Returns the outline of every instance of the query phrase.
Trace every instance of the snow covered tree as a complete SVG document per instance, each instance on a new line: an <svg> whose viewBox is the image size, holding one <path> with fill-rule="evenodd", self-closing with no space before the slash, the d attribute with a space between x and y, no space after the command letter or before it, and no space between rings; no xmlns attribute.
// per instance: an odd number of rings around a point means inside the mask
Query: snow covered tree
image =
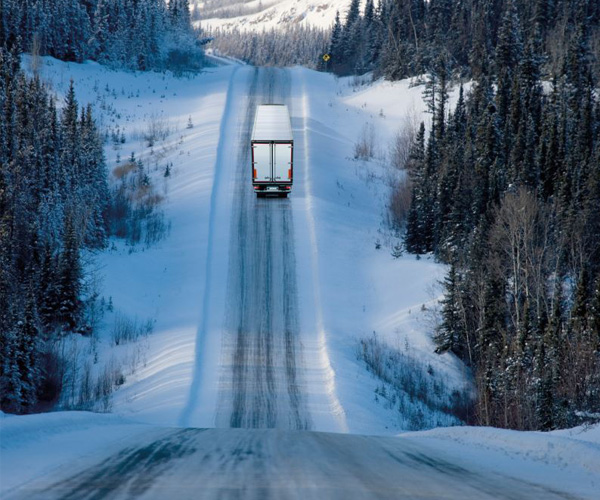
<svg viewBox="0 0 600 500"><path fill-rule="evenodd" d="M1 18L0 46L17 47L19 51L31 51L35 42L42 55L49 55L66 60L81 61L90 58L114 67L146 70L151 69L166 69L169 64L180 64L173 53L181 57L185 55L186 69L198 68L202 63L202 50L196 43L196 35L192 28L188 0L173 0L168 3L162 0L4 0Z"/></svg>
<svg viewBox="0 0 600 500"><path fill-rule="evenodd" d="M59 261L58 284L57 282L58 295L59 319L64 325L70 329L75 329L79 323L81 308L81 303L80 299L82 272L79 251L80 247L76 231L76 227L74 219L74 214L66 213L63 248Z"/></svg>
<svg viewBox="0 0 600 500"><path fill-rule="evenodd" d="M457 271L456 264L452 263L449 271L443 282L444 290L444 297L441 302L443 307L443 318L439 330L436 334L435 339L437 353L441 353L451 351L459 355L463 354L462 350L466 344L464 340L465 335L461 309L462 304L460 275Z"/></svg>
<svg viewBox="0 0 600 500"><path fill-rule="evenodd" d="M79 252L82 247L103 247L106 238L104 213L109 195L102 142L93 119L91 108L79 111L74 88L71 83L59 118L53 98L39 78L28 79L19 68L17 52L9 53L0 48L0 100L2 104L0 126L0 355L0 401L3 411L23 413L34 410L40 398L57 396L45 393L46 373L40 365L44 358L42 338L51 338L60 328L71 332L78 329L81 310L81 284L82 270Z"/></svg>

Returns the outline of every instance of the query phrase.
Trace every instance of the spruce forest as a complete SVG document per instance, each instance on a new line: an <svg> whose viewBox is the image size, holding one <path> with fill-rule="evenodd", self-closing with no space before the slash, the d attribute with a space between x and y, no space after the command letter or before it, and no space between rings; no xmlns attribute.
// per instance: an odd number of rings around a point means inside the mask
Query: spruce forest
<svg viewBox="0 0 600 500"><path fill-rule="evenodd" d="M103 145L93 120L90 106L83 109L78 106L72 82L63 108L57 112L55 101L38 78L27 79L19 68L19 59L13 53L0 52L0 97L3 113L0 129L0 158L2 166L0 178L0 320L2 364L0 390L3 410L21 412L33 409L38 402L55 399L60 388L52 383L52 360L44 349L43 341L63 329L72 330L82 327L82 266L80 252L82 248L103 248L107 234L108 184L103 155Z"/></svg>
<svg viewBox="0 0 600 500"><path fill-rule="evenodd" d="M0 16L0 46L15 47L20 51L52 56L62 60L80 62L91 59L114 68L124 68L141 70L158 69L184 70L197 69L201 66L201 53L198 49L198 39L192 28L188 0L173 0L167 3L162 0L2 0L2 12Z"/></svg>
<svg viewBox="0 0 600 500"><path fill-rule="evenodd" d="M69 61L95 60L111 67L141 70L169 68L177 72L200 68L203 55L191 25L187 0L175 0L167 4L161 0L124 1L42 0L2 0L0 7L0 333L0 404L3 411L25 413L51 407L61 395L66 360L53 346L67 332L90 333L92 326L88 317L97 297L86 281L84 252L106 248L108 236L122 237L134 242L140 238L140 218L151 216L160 223L150 206L135 208L127 196L125 183L114 189L110 188L104 156L105 131L98 130L91 106L79 106L73 81L64 102L57 103L53 91L35 74L30 78L21 70L20 53L31 52L35 66L40 55L47 55ZM135 171L135 183L147 189L148 181L142 164L133 158L123 168L125 172Z"/></svg>
<svg viewBox="0 0 600 500"><path fill-rule="evenodd" d="M431 127L420 126L405 166L410 175L409 185L411 201L409 210L394 213L397 224L405 230L405 249L416 254L432 253L450 267L443 284L442 321L436 332L437 352L453 351L473 370L478 394L472 418L474 423L517 429L549 430L577 424L600 412L600 100L598 96L600 53L600 3L592 0L553 1L489 0L476 1L418 0L381 1L376 10L370 0L361 16L358 1L352 2L344 24L336 20L331 37L329 69L343 76L371 71L390 80L425 75L425 97L431 117ZM470 81L468 93L462 86L455 109L447 109L450 86Z"/></svg>

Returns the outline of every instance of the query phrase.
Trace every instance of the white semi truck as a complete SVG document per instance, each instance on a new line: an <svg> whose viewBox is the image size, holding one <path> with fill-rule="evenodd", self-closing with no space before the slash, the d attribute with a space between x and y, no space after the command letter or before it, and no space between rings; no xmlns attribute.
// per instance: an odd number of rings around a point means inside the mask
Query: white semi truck
<svg viewBox="0 0 600 500"><path fill-rule="evenodd" d="M293 141L290 118L287 106L280 104L264 104L257 107L251 139L252 175L252 184L257 196L264 196L268 194L274 194L286 197L291 190L293 182Z"/></svg>

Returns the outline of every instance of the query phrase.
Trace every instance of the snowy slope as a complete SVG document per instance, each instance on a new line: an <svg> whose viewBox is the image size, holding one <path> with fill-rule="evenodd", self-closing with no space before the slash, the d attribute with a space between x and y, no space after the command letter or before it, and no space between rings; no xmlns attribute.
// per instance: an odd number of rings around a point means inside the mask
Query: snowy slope
<svg viewBox="0 0 600 500"><path fill-rule="evenodd" d="M351 0L253 0L249 2L240 1L232 4L224 2L225 6L220 9L211 8L205 11L203 4L198 5L201 20L197 23L204 28L215 28L228 29L235 28L243 30L258 31L298 24L317 27L329 30L333 24L336 12L340 12L340 19L344 18ZM227 17L222 16L222 12L229 12ZM217 4L213 0L211 6ZM241 15L233 15L237 13Z"/></svg>
<svg viewBox="0 0 600 500"><path fill-rule="evenodd" d="M228 99L234 94L229 87L237 66L208 69L200 75L176 79L170 74L122 72L109 70L95 63L71 64L44 57L42 77L51 82L60 99L67 89L71 78L75 81L76 95L80 103L92 102L100 128L111 130L119 125L126 138L125 144L114 146L110 141L105 148L109 172L117 165L117 158L126 159L132 152L148 166L150 175L164 197L165 216L172 228L166 239L148 248L143 245L133 248L116 239L111 242L111 248L95 257L90 267L96 269L101 288L100 297L114 306L114 312L106 312L96 340L100 364L124 364L126 383L115 395L112 405L114 410L136 414L143 410L143 418L154 422L175 424L183 407L187 402L195 365L196 336L201 317L201 307L205 294L210 215L212 211L212 194L215 184L216 151L222 118ZM144 321L150 318L154 323L154 333L139 345L111 346L110 331L115 313ZM150 148L142 138L152 120L163 121L169 130L167 138ZM162 177L167 163L173 164L170 178ZM86 353L90 346L86 344L79 349ZM22 66L29 67L26 57ZM194 126L187 128L189 118Z"/></svg>
<svg viewBox="0 0 600 500"><path fill-rule="evenodd" d="M148 422L171 425L214 425L224 302L233 190L233 168L252 67L234 66L215 67L196 77L177 79L168 74L114 72L92 63L77 65L46 59L42 74L62 94L73 77L80 102L93 102L101 126L125 130L126 144L106 147L109 169L132 152L152 166L152 176L164 191L166 216L172 228L168 238L149 248L130 249L116 240L112 250L98 255L95 264L103 280L101 295L122 314L156 322L137 366L128 370L125 385L114 394L112 410ZM296 67L290 72L292 124L298 153L297 176L291 203L295 216L295 244L303 349L315 369L307 373L309 404L314 410L315 429L386 435L415 426L374 392L380 384L356 357L359 341L373 334L446 379L448 391L465 388L465 373L454 357L434 355L426 310L435 307L439 294L436 284L443 275L443 267L428 259L415 260L414 256L391 257L390 246L395 241L383 223L392 173L381 158L366 163L352 159L353 146L365 122L374 125L377 149L382 157L391 138L408 116L424 119L420 87L411 86L409 81L355 86L352 79L342 79ZM166 140L149 148L140 137L148 124L159 115L173 129ZM107 313L99 344L103 364L121 355L108 341L112 313ZM448 425L451 421L425 411L423 426ZM172 177L161 177L167 162L173 163ZM338 424L331 424L331 413L337 415ZM189 118L195 127L185 128Z"/></svg>
<svg viewBox="0 0 600 500"><path fill-rule="evenodd" d="M370 434L388 433L407 428L406 418L383 401L376 402L375 390L378 383L357 360L358 341L375 333L379 339L417 360L424 366L428 365L448 383L448 390L464 389L466 377L462 365L450 354L434 355L428 309L435 308L440 297L438 282L443 278L444 268L429 258L417 260L411 254L394 259L389 247L399 241L393 238L383 222L387 209L389 188L388 177L395 175L385 161L375 159L368 162L353 159L353 147L366 121L374 127L376 156L384 156L391 139L408 118L427 121L421 97L422 87L412 87L409 81L392 83L380 81L372 85L354 87L352 78L336 79L326 74L295 68L292 80L302 91L307 140L308 176L306 183L313 250L315 279L318 283L324 334L335 374L336 391L345 412L350 432ZM425 415L425 420L435 423L437 417L448 425L441 415Z"/></svg>

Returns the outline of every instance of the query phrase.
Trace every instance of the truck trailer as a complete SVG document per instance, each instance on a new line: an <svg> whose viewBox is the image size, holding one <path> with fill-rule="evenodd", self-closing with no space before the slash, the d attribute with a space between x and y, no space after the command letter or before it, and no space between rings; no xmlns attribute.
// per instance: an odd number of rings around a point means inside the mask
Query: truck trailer
<svg viewBox="0 0 600 500"><path fill-rule="evenodd" d="M274 194L280 196L287 196L291 190L293 182L293 141L290 118L287 106L280 104L264 104L257 106L251 138L252 184L257 196L264 196L268 194Z"/></svg>

